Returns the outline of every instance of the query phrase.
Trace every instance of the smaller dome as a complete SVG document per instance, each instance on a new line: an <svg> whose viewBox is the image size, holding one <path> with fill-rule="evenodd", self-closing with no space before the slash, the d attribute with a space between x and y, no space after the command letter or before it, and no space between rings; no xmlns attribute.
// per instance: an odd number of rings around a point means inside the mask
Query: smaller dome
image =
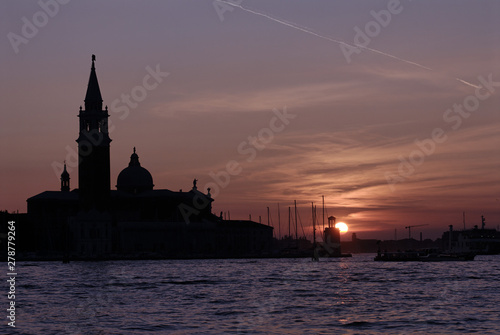
<svg viewBox="0 0 500 335"><path fill-rule="evenodd" d="M129 166L122 170L118 176L116 186L118 190L135 193L138 193L149 190L152 190L154 185L152 176L148 170L140 166L139 158L135 151L135 146L134 151L131 156Z"/></svg>

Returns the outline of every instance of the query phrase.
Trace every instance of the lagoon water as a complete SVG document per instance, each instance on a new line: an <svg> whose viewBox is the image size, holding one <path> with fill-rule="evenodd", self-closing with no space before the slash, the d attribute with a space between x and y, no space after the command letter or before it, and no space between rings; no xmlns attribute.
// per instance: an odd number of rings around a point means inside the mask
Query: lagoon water
<svg viewBox="0 0 500 335"><path fill-rule="evenodd" d="M16 330L3 325L1 330L18 334L217 334L225 333L242 334L500 334L500 256L477 256L475 261L430 263L412 262L383 263L373 261L374 255L355 255L351 258L326 259L314 263L309 259L172 260L138 261L74 262L67 264L56 262L21 262L17 264L16 301ZM7 305L6 294L2 300Z"/></svg>

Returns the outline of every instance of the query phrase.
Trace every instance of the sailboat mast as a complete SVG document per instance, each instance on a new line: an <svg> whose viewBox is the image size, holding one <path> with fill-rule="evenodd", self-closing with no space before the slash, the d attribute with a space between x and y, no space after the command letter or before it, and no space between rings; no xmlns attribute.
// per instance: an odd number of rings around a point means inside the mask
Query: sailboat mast
<svg viewBox="0 0 500 335"><path fill-rule="evenodd" d="M298 225L297 218L297 209L296 200L294 200L295 217L296 239L298 242L298 227L297 223Z"/></svg>
<svg viewBox="0 0 500 335"><path fill-rule="evenodd" d="M280 215L280 211L279 202L278 205L278 217L279 233L279 239L281 239L281 230Z"/></svg>
<svg viewBox="0 0 500 335"><path fill-rule="evenodd" d="M291 209L289 206L289 209L288 214L289 212L288 219L288 235L290 239L291 237L291 223L290 225L291 217Z"/></svg>
<svg viewBox="0 0 500 335"><path fill-rule="evenodd" d="M322 195L322 215L323 231L325 228L325 210L324 199L324 195Z"/></svg>
<svg viewBox="0 0 500 335"><path fill-rule="evenodd" d="M312 212L313 228L313 244L314 248L316 244L316 226L315 224L316 220L314 207L314 203L312 201Z"/></svg>
<svg viewBox="0 0 500 335"><path fill-rule="evenodd" d="M269 227L270 225L270 210L268 206L267 208L267 223Z"/></svg>

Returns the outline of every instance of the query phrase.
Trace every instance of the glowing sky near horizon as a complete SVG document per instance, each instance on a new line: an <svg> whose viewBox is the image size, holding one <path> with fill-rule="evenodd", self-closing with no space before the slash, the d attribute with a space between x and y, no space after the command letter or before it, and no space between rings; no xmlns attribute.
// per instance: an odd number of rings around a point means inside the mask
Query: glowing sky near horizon
<svg viewBox="0 0 500 335"><path fill-rule="evenodd" d="M328 213L349 224L349 234L356 231L358 238L393 238L395 228L400 238L405 236L404 226L425 223L424 236L435 238L451 224L462 227L462 214L465 210L468 227L478 224L483 214L489 227L500 225L500 83L487 88L484 81L500 82L500 3L496 1L400 1L401 12L392 15L389 23L371 38L363 51L351 54L349 63L340 47L342 42L357 46L356 33L376 21L373 14L387 9L390 1L298 1L244 0L222 13L212 0L172 1L84 1L65 4L14 51L8 33L23 34L23 25L43 10L37 1L0 2L2 46L0 50L1 63L0 164L0 209L26 211L26 199L45 190L57 190L60 184L52 165L71 159L68 153L76 149L79 106L83 104L92 55L97 55L96 68L104 103L111 108L111 148L112 188L120 171L127 166L134 145L142 163L153 175L155 188L189 190L195 177L200 188L214 185L214 176L226 176L228 162L237 161L241 170L226 182L221 179L213 213L230 212L231 217L267 221L266 206L271 208L273 225L277 226L277 206L280 202L282 233L292 201L297 199L302 224L310 232L311 201L319 207L324 194ZM170 73L144 96L127 104L122 95L138 95L149 67ZM454 106L475 103L476 85L484 96L471 111L454 112ZM77 168L70 165L71 188L77 188ZM284 122L277 115L285 109L291 117ZM397 182L391 186L386 179L397 176Z"/></svg>

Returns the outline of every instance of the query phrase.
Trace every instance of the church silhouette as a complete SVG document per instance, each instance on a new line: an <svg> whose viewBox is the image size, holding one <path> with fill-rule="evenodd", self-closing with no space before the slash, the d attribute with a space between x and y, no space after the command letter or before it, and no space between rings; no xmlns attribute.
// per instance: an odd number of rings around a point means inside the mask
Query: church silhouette
<svg viewBox="0 0 500 335"><path fill-rule="evenodd" d="M27 223L31 232L29 254L33 259L83 259L206 258L261 257L270 254L272 242L273 228L256 222L243 220L226 220L212 213L212 199L209 188L205 194L197 188L195 178L191 189L187 192L164 189L154 189L153 178L150 172L141 165L135 147L130 157L130 164L119 173L115 190L111 189L110 166L110 139L108 129L108 108L104 107L95 67L95 56L92 54L92 66L83 108L79 109L78 164L78 189L70 190L70 177L65 164L61 177L60 191L46 191L27 199L28 208Z"/></svg>

